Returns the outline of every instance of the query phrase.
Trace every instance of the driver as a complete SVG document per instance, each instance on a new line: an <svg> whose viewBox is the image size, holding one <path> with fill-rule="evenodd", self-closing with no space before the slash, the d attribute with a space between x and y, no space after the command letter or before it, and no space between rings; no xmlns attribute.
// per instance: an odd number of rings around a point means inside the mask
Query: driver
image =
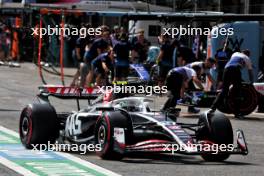
<svg viewBox="0 0 264 176"><path fill-rule="evenodd" d="M174 108L177 104L177 100L184 96L185 89L188 87L188 84L190 80L193 80L197 85L200 89L203 89L203 86L200 81L197 77L197 73L199 74L201 71L201 67L195 66L193 68L183 67L177 67L170 70L167 76L166 80L166 84L168 91L169 89L170 94L168 99L165 103L162 109L162 111L166 111L171 108ZM196 114L197 112L198 114L199 110L194 109ZM190 109L187 110L190 112Z"/></svg>
<svg viewBox="0 0 264 176"><path fill-rule="evenodd" d="M249 57L250 55L250 51L248 50L244 50L241 52L235 52L231 57L231 58L227 64L226 64L223 75L223 87L221 92L216 98L214 102L211 107L210 113L213 113L216 109L223 101L225 97L227 97L230 85L232 84L234 87L235 91L239 96L240 92L241 84L242 80L241 75L241 69L246 68L248 69L249 78L251 83L253 83L253 69L251 61ZM238 118L242 118L242 117L239 111L240 104L238 100L235 104L236 106L235 108L234 106L235 112L235 117Z"/></svg>

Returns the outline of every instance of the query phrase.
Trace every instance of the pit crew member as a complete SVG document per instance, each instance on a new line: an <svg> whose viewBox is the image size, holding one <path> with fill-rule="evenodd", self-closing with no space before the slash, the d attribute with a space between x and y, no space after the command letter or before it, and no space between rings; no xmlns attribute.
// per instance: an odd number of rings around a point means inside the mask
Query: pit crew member
<svg viewBox="0 0 264 176"><path fill-rule="evenodd" d="M177 67L170 70L167 76L166 81L166 85L169 92L169 97L165 103L162 109L162 111L167 111L171 108L174 108L177 104L177 100L184 96L185 89L188 87L188 84L190 80L193 80L197 85L200 89L203 89L203 86L197 76L197 72L199 74L201 70L201 68L197 66L192 67L194 68L189 68L185 66L186 67ZM187 110L190 112L193 110L194 110L195 113L198 113L200 111L196 109L193 109L194 107L191 107L193 108Z"/></svg>
<svg viewBox="0 0 264 176"><path fill-rule="evenodd" d="M253 70L252 63L249 57L250 55L250 51L248 50L244 50L241 52L235 52L231 57L228 63L226 64L223 75L223 87L220 94L217 97L211 107L211 111L209 112L213 113L216 109L219 105L220 106L224 99L228 94L229 88L231 84L234 86L235 91L239 97L242 79L241 76L241 69L243 68L247 68L248 70L249 78L251 83L253 83ZM234 107L235 111L235 117L238 118L242 118L242 117L239 112L239 110L240 102L238 101L235 103L236 107Z"/></svg>
<svg viewBox="0 0 264 176"><path fill-rule="evenodd" d="M168 73L173 67L172 68L173 62L173 60L172 60L174 48L172 44L171 43L170 39L168 35L164 35L163 38L164 41L163 42L160 49L160 52L157 59L159 66L159 86L162 86L164 84L164 80L165 80Z"/></svg>
<svg viewBox="0 0 264 176"><path fill-rule="evenodd" d="M198 61L191 63L187 65L186 66L190 68L194 68L192 67L197 66L201 68L201 70L200 75L197 75L198 78L200 78L204 73L205 75L214 86L215 81L212 77L212 75L210 73L210 69L215 65L216 61L216 60L212 58L208 58L204 61ZM196 89L195 88L193 84L190 85L192 85L191 89L192 88Z"/></svg>
<svg viewBox="0 0 264 176"><path fill-rule="evenodd" d="M96 79L96 85L99 86L107 85L109 83L107 80L109 74L113 73L114 64L114 60L113 51L111 50L107 50L107 44L106 46L102 46L102 48L100 48L102 54L101 54L92 61L92 71L95 75Z"/></svg>
<svg viewBox="0 0 264 176"><path fill-rule="evenodd" d="M117 42L113 49L115 56L115 76L114 81L126 81L129 71L129 54L131 46L129 42L128 43L128 38L126 33L121 33L120 36L120 41Z"/></svg>

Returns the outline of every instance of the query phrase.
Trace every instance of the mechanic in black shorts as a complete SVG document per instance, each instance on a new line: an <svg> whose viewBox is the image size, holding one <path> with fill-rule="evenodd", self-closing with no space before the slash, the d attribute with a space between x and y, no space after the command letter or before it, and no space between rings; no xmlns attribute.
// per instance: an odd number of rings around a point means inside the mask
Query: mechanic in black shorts
<svg viewBox="0 0 264 176"><path fill-rule="evenodd" d="M184 96L185 89L188 87L188 84L190 80L196 81L198 80L196 72L200 73L201 69L200 67L189 68L187 67L177 67L172 69L171 69L168 74L166 80L166 85L168 90L170 94L168 99L165 103L162 109L162 111L166 111L170 109L171 108L175 108L175 107L177 104L177 100ZM200 111L195 109L194 110L196 110L193 112L197 113Z"/></svg>
<svg viewBox="0 0 264 176"><path fill-rule="evenodd" d="M198 75L197 76L200 80L201 78L201 76L206 76L208 79L212 84L213 85L215 85L215 81L210 73L210 69L216 64L216 60L212 58L208 58L204 61L199 61L193 62L187 65L186 66L190 68L192 68L196 66L200 67L201 69L201 73ZM194 82L190 82L189 87L190 90L196 90L196 88L193 83Z"/></svg>
<svg viewBox="0 0 264 176"><path fill-rule="evenodd" d="M216 88L219 89L222 87L223 81L223 75L225 66L231 57L232 53L233 53L231 49L226 47L228 46L228 41L224 48L222 48L218 50L217 51L215 55L216 60L217 64L216 63L217 69L217 83Z"/></svg>
<svg viewBox="0 0 264 176"><path fill-rule="evenodd" d="M250 55L250 51L248 50L244 50L241 52L235 52L231 57L231 58L224 68L223 79L223 87L220 94L217 96L213 104L209 113L213 113L216 109L217 107L221 106L221 103L223 103L224 98L228 96L229 89L231 84L233 85L235 90L234 92L236 92L238 97L240 91L242 79L241 76L241 69L246 68L248 69L249 78L251 83L253 83L253 68L252 63L249 57ZM235 104L236 107L234 107L235 112L234 113L236 118L242 118L244 117L240 115L239 109L240 105L239 99Z"/></svg>
<svg viewBox="0 0 264 176"><path fill-rule="evenodd" d="M77 71L74 76L72 83L71 82L70 86L77 86L78 84L77 82L79 78L81 75L82 70L83 66L84 59L83 59L85 51L85 48L89 40L89 36L84 36L80 35L78 39L77 38L76 42L75 46L76 44L75 51L75 57L78 63Z"/></svg>
<svg viewBox="0 0 264 176"><path fill-rule="evenodd" d="M126 33L121 33L119 39L120 41L117 42L113 49L115 57L115 73L114 82L117 81L126 81L129 71L129 54L131 46L130 45L128 41L128 38Z"/></svg>
<svg viewBox="0 0 264 176"><path fill-rule="evenodd" d="M92 64L92 70L96 77L96 85L99 86L103 86L109 84L108 80L108 75L113 73L114 63L114 57L113 52L112 50L108 51L105 50L108 48L99 48L102 50L102 54L101 54L93 60L91 66ZM111 76L113 76L112 74Z"/></svg>
<svg viewBox="0 0 264 176"><path fill-rule="evenodd" d="M159 86L165 85L164 84L164 82L168 73L173 67L173 55L174 47L171 43L170 39L168 35L164 35L163 38L163 42L160 49L160 52L157 59L158 60L159 68Z"/></svg>
<svg viewBox="0 0 264 176"><path fill-rule="evenodd" d="M132 61L135 63L142 64L147 60L147 56L149 48L149 47L151 44L144 36L144 31L143 29L139 29L137 33L137 36L132 38L131 44L132 46L131 51Z"/></svg>

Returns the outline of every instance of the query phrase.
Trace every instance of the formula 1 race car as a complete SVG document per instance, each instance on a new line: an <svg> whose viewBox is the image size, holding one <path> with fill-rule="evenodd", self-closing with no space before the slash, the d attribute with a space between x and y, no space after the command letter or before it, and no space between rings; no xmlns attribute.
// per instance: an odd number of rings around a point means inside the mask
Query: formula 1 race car
<svg viewBox="0 0 264 176"><path fill-rule="evenodd" d="M29 104L23 109L20 117L19 130L20 138L23 145L28 149L32 148L32 145L41 144L54 143L59 140L73 144L100 144L101 148L97 153L101 158L105 159L120 160L125 154L133 152L177 153L193 155L200 155L207 161L221 161L225 160L232 154L237 154L248 155L247 145L242 130L236 130L236 145L233 144L234 140L232 126L228 118L221 113L211 113L206 112L200 115L197 123L182 123L177 121L180 109L173 109L163 112L153 110L155 104L153 100L142 97L123 97L114 96L113 92L107 92L103 94L98 94L98 90L91 88L77 88L57 86L42 86L38 95L39 103ZM91 101L89 106L76 112L61 113L57 113L54 107L49 102L49 96L65 99L88 99Z"/></svg>

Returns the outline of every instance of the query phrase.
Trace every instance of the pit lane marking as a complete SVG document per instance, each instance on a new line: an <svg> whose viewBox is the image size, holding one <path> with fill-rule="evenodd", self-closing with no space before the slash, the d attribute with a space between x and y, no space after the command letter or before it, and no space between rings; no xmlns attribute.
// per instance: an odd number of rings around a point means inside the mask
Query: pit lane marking
<svg viewBox="0 0 264 176"><path fill-rule="evenodd" d="M29 176L46 175L75 175L98 176L120 176L120 175L111 171L91 163L87 161L83 160L68 153L54 152L44 152L28 150L25 149L20 142L18 133L17 133L0 125L0 163L3 165L20 174Z"/></svg>
<svg viewBox="0 0 264 176"><path fill-rule="evenodd" d="M12 170L13 170L18 173L23 175L30 176L37 176L37 175L28 170L21 166L1 156L0 157L0 163L5 166Z"/></svg>

